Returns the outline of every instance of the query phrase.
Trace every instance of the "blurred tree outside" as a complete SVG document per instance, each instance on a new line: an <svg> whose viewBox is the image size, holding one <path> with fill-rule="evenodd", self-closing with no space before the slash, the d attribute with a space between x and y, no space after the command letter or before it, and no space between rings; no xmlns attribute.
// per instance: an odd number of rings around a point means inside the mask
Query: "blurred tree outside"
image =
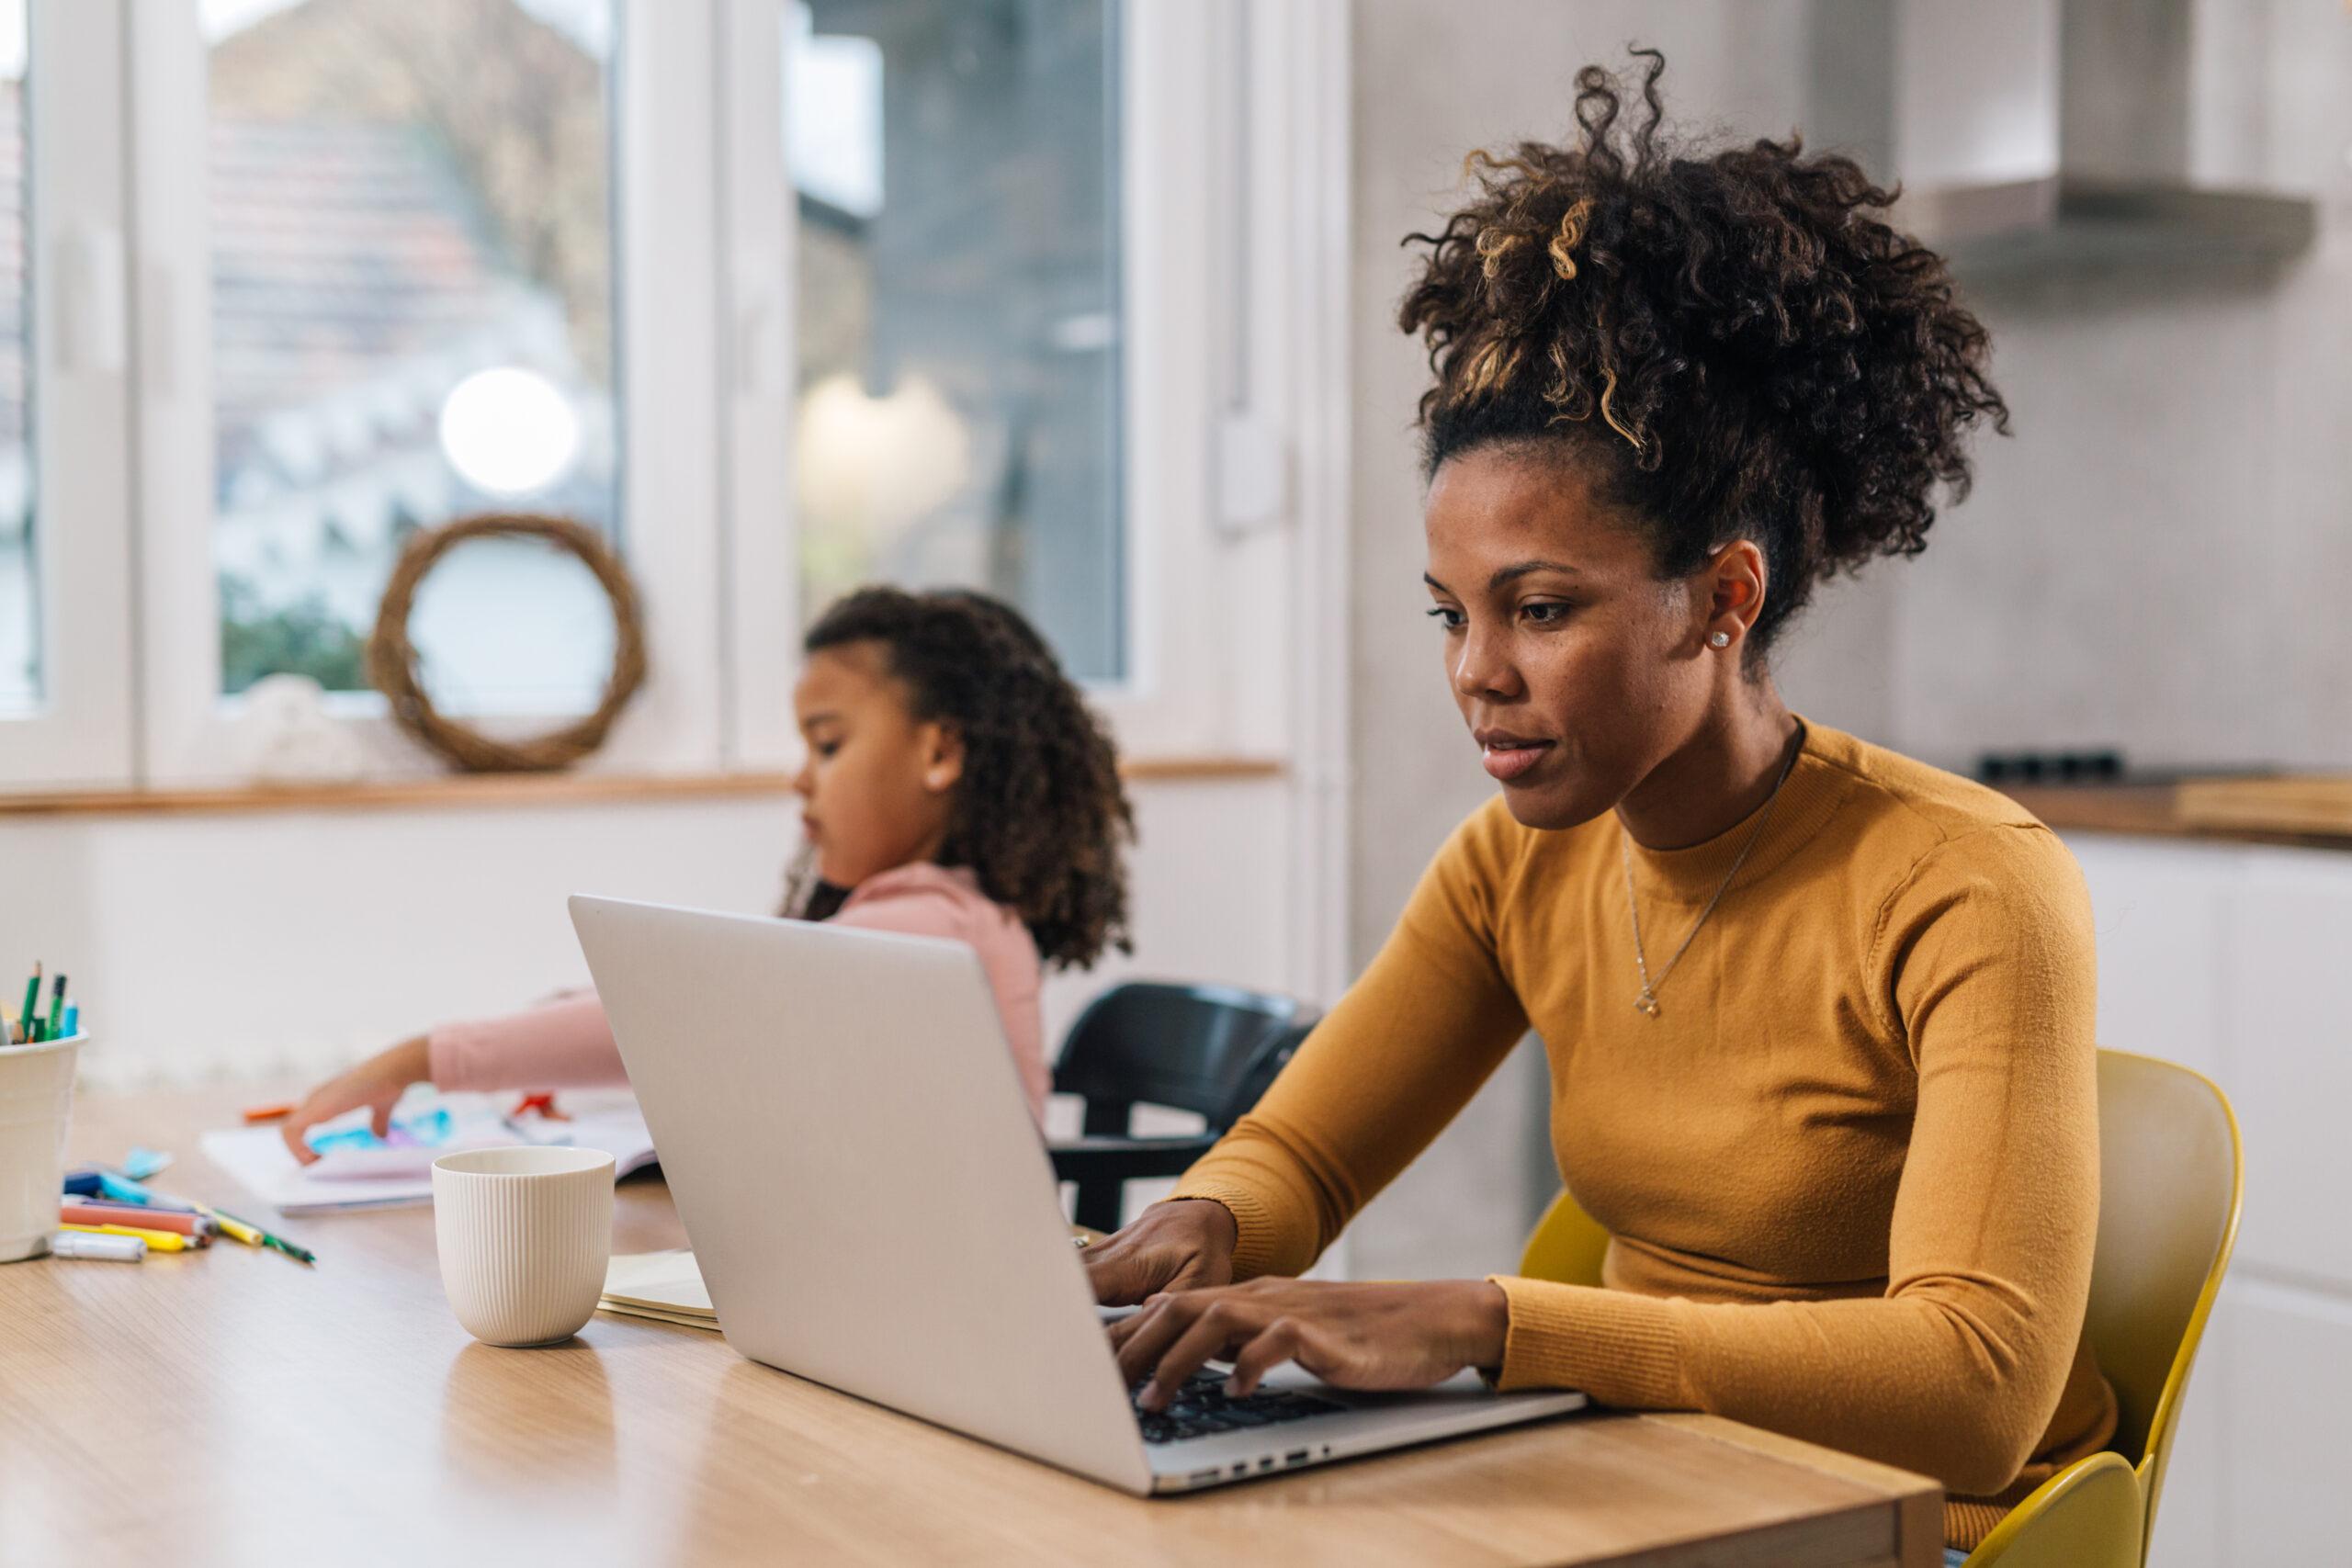
<svg viewBox="0 0 2352 1568"><path fill-rule="evenodd" d="M331 610L321 594L313 593L290 605L266 608L250 587L225 574L219 580L222 621L222 689L225 695L242 693L266 675L287 672L309 675L328 691L367 689L364 641Z"/></svg>

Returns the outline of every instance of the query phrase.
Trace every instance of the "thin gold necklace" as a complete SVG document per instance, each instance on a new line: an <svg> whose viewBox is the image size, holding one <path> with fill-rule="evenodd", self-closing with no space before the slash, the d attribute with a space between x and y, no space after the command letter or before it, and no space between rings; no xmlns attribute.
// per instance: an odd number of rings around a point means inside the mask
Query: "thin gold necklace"
<svg viewBox="0 0 2352 1568"><path fill-rule="evenodd" d="M1801 723L1795 743L1752 830L1727 872L1674 953L1655 977L1651 976L1645 957L1635 894L1630 852L1630 835L1624 831L1621 818L1621 855L1637 964L1643 985L1634 1004L1636 1010L1652 1019L1661 1014L1657 992L1680 961L1763 834L1779 796L1804 748L1804 730Z"/></svg>

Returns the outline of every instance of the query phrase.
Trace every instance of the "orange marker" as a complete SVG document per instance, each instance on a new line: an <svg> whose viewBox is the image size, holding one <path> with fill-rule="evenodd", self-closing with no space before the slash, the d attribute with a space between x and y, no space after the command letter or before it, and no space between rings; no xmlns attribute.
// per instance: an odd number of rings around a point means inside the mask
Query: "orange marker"
<svg viewBox="0 0 2352 1568"><path fill-rule="evenodd" d="M204 1215L127 1205L68 1201L61 1206L62 1223L97 1226L115 1225L147 1230L174 1232L195 1239L209 1236L213 1225Z"/></svg>
<svg viewBox="0 0 2352 1568"><path fill-rule="evenodd" d="M250 1106L243 1110L243 1118L248 1123L256 1123L284 1119L291 1114L296 1108L292 1102Z"/></svg>

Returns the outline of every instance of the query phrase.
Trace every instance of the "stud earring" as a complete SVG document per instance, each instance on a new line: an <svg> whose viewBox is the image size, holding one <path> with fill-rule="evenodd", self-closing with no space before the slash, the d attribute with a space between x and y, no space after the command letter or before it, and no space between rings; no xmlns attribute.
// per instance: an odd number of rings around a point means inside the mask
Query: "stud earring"
<svg viewBox="0 0 2352 1568"><path fill-rule="evenodd" d="M1710 646L1718 649L1727 647L1730 640L1729 635L1722 631L1717 631L1710 635L1708 641Z"/></svg>

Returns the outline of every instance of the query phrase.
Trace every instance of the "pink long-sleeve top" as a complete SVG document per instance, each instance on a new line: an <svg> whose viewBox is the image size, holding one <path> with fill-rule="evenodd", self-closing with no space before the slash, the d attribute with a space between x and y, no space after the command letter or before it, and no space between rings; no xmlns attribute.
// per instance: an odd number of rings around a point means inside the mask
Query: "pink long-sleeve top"
<svg viewBox="0 0 2352 1568"><path fill-rule="evenodd" d="M1034 1116L1042 1117L1051 1078L1044 1055L1039 1006L1040 962L1033 938L1013 910L985 897L970 869L922 863L895 868L859 884L830 922L834 925L958 941L972 948L982 964ZM519 1013L439 1027L427 1037L431 1078L437 1088L453 1090L545 1089L626 1085L626 1071L602 1005L592 991L563 998Z"/></svg>

